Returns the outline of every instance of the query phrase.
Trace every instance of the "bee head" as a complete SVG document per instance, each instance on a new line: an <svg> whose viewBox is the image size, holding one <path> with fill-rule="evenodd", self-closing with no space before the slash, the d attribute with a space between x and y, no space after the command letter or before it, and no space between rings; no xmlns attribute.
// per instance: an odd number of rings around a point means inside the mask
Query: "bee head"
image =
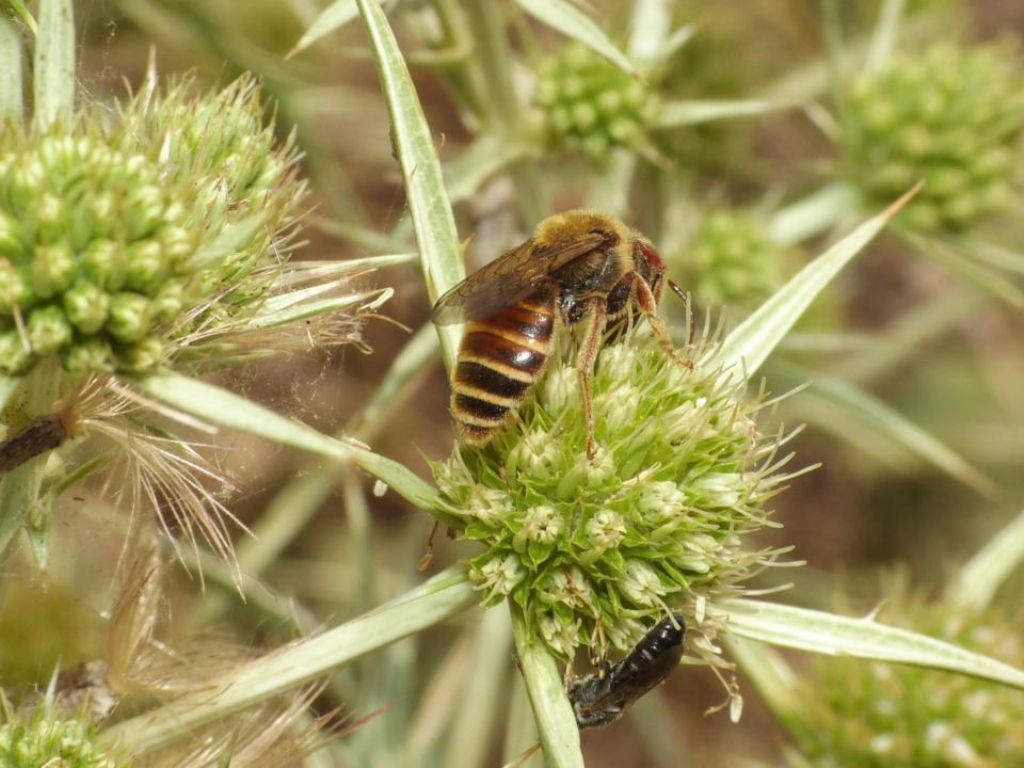
<svg viewBox="0 0 1024 768"><path fill-rule="evenodd" d="M650 287L655 299L659 301L664 285L664 279L667 265L650 242L639 236L634 239L633 250L633 255L636 271Z"/></svg>

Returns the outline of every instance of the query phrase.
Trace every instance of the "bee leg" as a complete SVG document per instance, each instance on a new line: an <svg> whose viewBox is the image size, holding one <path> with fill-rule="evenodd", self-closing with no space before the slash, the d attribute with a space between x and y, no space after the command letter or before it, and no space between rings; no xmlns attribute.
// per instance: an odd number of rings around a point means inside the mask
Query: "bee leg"
<svg viewBox="0 0 1024 768"><path fill-rule="evenodd" d="M587 457L591 460L595 458L597 447L595 437L595 428L591 392L591 380L594 364L600 345L606 322L607 312L605 299L598 296L585 300L585 314L589 314L591 319L577 356L577 366L579 371L584 413L587 425Z"/></svg>
<svg viewBox="0 0 1024 768"><path fill-rule="evenodd" d="M692 370L694 364L690 361L680 358L674 347L669 333L657 312L657 301L648 283L641 278L636 281L636 297L638 306L649 322L660 345L669 356L678 363Z"/></svg>

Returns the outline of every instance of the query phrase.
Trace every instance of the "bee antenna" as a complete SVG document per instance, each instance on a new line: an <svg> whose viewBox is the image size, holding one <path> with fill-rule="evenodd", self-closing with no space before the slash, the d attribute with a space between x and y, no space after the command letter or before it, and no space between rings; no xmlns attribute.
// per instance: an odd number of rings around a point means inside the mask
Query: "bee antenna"
<svg viewBox="0 0 1024 768"><path fill-rule="evenodd" d="M670 289L687 305L689 304L688 297L679 285L672 280L670 278L667 282Z"/></svg>
<svg viewBox="0 0 1024 768"><path fill-rule="evenodd" d="M679 285L669 278L667 282L670 289L683 301L686 311L688 334L688 345L693 346L695 335L695 328L693 320L693 315L690 302L689 297L682 289Z"/></svg>

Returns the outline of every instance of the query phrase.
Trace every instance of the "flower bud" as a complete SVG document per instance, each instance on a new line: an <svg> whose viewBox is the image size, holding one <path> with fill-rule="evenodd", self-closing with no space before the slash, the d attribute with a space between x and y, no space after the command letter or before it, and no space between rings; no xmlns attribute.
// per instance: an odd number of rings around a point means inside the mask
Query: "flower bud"
<svg viewBox="0 0 1024 768"><path fill-rule="evenodd" d="M521 566L518 558L510 554L505 556L498 556L487 560L471 575L481 586L487 596L486 601L491 602L510 594L526 575Z"/></svg>
<svg viewBox="0 0 1024 768"><path fill-rule="evenodd" d="M92 334L99 330L106 320L109 302L108 295L95 285L87 280L80 278L63 296L63 306L68 319L81 333Z"/></svg>
<svg viewBox="0 0 1024 768"><path fill-rule="evenodd" d="M68 347L64 351L62 363L66 371L73 376L78 377L94 372L108 372L113 370L113 351L109 343L102 338L92 337Z"/></svg>
<svg viewBox="0 0 1024 768"><path fill-rule="evenodd" d="M124 251L120 245L111 240L98 239L91 242L81 257L81 270L83 275L96 285L111 291L121 290L124 284L127 265Z"/></svg>
<svg viewBox="0 0 1024 768"><path fill-rule="evenodd" d="M539 544L551 544L555 542L562 530L563 524L562 518L555 509L549 506L541 505L529 509L525 512L522 522L522 527L513 540L513 546L519 551L524 551L527 543L532 542Z"/></svg>
<svg viewBox="0 0 1024 768"><path fill-rule="evenodd" d="M10 260L0 256L0 313L10 313L15 306L21 307L26 305L32 295L29 280L24 271L14 267Z"/></svg>
<svg viewBox="0 0 1024 768"><path fill-rule="evenodd" d="M31 361L31 350L16 329L0 332L0 371L7 375L12 376L23 373Z"/></svg>
<svg viewBox="0 0 1024 768"><path fill-rule="evenodd" d="M150 336L134 344L127 345L119 355L121 364L125 369L135 372L144 372L158 367L165 361L166 355L165 345L159 338Z"/></svg>
<svg viewBox="0 0 1024 768"><path fill-rule="evenodd" d="M56 351L71 340L74 331L61 308L54 306L46 306L32 310L27 323L26 332L33 353L40 355L45 355Z"/></svg>
<svg viewBox="0 0 1024 768"><path fill-rule="evenodd" d="M167 266L162 245L158 240L145 240L129 246L127 252L124 289L149 294L156 292L164 282L167 274Z"/></svg>
<svg viewBox="0 0 1024 768"><path fill-rule="evenodd" d="M0 209L0 258L18 256L24 251L23 230L21 224L12 216L4 214Z"/></svg>
<svg viewBox="0 0 1024 768"><path fill-rule="evenodd" d="M122 292L111 295L108 317L104 328L116 339L125 342L137 341L143 338L150 329L152 318L152 311L151 302L145 297L135 293Z"/></svg>
<svg viewBox="0 0 1024 768"><path fill-rule="evenodd" d="M73 281L78 271L78 264L68 245L62 242L50 245L37 247L31 269L31 283L34 294L40 298L45 299L52 297L69 287Z"/></svg>

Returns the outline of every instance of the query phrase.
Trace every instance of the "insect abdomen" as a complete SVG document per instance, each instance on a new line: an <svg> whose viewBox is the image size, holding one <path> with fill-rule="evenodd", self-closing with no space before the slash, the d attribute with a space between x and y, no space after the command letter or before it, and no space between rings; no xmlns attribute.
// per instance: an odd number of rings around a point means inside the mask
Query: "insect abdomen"
<svg viewBox="0 0 1024 768"><path fill-rule="evenodd" d="M551 353L555 322L555 310L552 292L542 292L501 310L485 319L468 323L460 346L457 365L453 378L451 409L458 433L463 441L472 445L481 445L487 442L517 409L536 381Z"/></svg>

